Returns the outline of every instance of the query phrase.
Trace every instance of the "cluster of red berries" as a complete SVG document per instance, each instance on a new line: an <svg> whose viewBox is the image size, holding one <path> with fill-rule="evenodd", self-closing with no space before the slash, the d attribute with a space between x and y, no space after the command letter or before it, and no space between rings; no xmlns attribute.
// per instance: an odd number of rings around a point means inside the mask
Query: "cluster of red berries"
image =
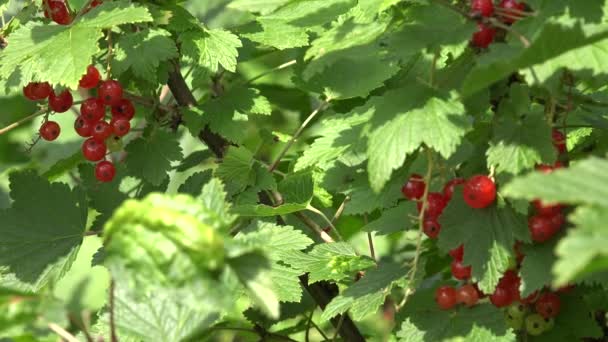
<svg viewBox="0 0 608 342"><path fill-rule="evenodd" d="M525 328L526 332L531 335L537 336L549 330L551 330L554 324L554 318L559 314L561 306L561 301L558 293L568 291L573 287L565 287L554 292L550 291L546 291L541 294L536 292L522 300L509 306L505 312L505 318L509 326L516 330L521 330Z"/></svg>
<svg viewBox="0 0 608 342"><path fill-rule="evenodd" d="M518 0L502 0L498 6L500 12L497 18L506 24L511 24L520 19L520 12L523 12L526 8L525 4L517 1ZM480 48L487 48L494 40L496 33L496 29L480 20L477 24L478 28L476 32L473 34L472 41L473 45ZM471 0L471 16L482 19L492 17L495 13L493 0Z"/></svg>
<svg viewBox="0 0 608 342"><path fill-rule="evenodd" d="M113 163L105 159L108 149L116 151L121 149L121 138L130 132L131 127L130 122L135 114L135 108L130 100L123 98L123 89L120 83L115 80L102 81L99 71L92 65L87 68L87 72L80 81L79 86L84 89L92 89L97 88L97 97L92 97L83 101L80 108L80 115L75 119L74 128L78 135L87 138L82 145L82 152L86 160L98 163L95 169L96 178L103 183L113 181L116 171ZM49 108L58 113L63 113L70 109L74 103L71 93L66 89L60 95L56 95L49 84L45 83L31 83L23 89L25 96L33 100L39 100L49 97ZM42 139L49 141L57 139L61 131L59 124L54 121L48 121L48 114L39 130ZM111 121L106 121L107 107L111 108Z"/></svg>
<svg viewBox="0 0 608 342"><path fill-rule="evenodd" d="M475 286L470 284L465 284L460 287L456 288L449 286L442 286L437 289L435 293L435 299L439 307L444 310L448 310L454 307L458 304L462 304L467 307L471 307L477 304L481 296L479 289Z"/></svg>
<svg viewBox="0 0 608 342"><path fill-rule="evenodd" d="M565 215L562 213L564 206L558 203L546 203L537 199L532 202L535 214L529 218L528 225L532 240L541 243L549 240L555 235L566 222ZM554 129L552 133L553 143L557 151L561 154L566 153L566 139L563 133ZM556 169L561 168L562 165L559 161L553 165L541 165L537 166L537 171L547 174L552 172Z"/></svg>
<svg viewBox="0 0 608 342"><path fill-rule="evenodd" d="M69 5L63 0L44 0L43 4L44 14L45 17L52 20L60 25L68 25L72 22L73 16L69 8ZM86 11L87 11L101 4L103 0L93 0Z"/></svg>

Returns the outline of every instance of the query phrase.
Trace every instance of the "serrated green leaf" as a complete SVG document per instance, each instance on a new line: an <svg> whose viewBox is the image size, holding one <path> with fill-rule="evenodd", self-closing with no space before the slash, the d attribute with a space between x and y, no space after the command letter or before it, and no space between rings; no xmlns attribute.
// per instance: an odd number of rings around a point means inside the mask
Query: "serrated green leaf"
<svg viewBox="0 0 608 342"><path fill-rule="evenodd" d="M30 170L10 174L10 195L13 201L12 206L8 209L0 211L0 236L0 271L3 275L12 274L21 282L29 284L36 290L45 285L50 279L68 270L82 242L87 220L87 207L84 195L81 191L71 189L64 183L50 183Z"/></svg>
<svg viewBox="0 0 608 342"><path fill-rule="evenodd" d="M375 313L380 305L384 303L385 298L389 293L395 283L405 277L408 270L395 263L388 262L386 263L381 263L375 268L368 270L363 278L353 284L343 291L328 304L321 316L323 320L327 320L339 314L349 311L353 319L357 321L363 319L369 315Z"/></svg>
<svg viewBox="0 0 608 342"><path fill-rule="evenodd" d="M415 202L409 201L401 203L395 207L383 211L380 217L376 220L370 222L361 229L364 231L370 232L374 231L378 235L386 235L398 232L403 232L412 225L411 219L408 214L416 215L416 207Z"/></svg>
<svg viewBox="0 0 608 342"><path fill-rule="evenodd" d="M464 135L470 128L471 124L466 115L462 103L453 97L447 97L418 83L410 86L389 91L382 96L374 97L360 110L374 112L368 147L368 170L371 187L375 192L379 192L390 178L393 171L402 166L407 156L419 148L423 143L435 150L445 158L449 158L456 150Z"/></svg>
<svg viewBox="0 0 608 342"><path fill-rule="evenodd" d="M240 10L255 12L264 15L272 12L278 8L289 2L291 0L234 0L229 3L228 7Z"/></svg>
<svg viewBox="0 0 608 342"><path fill-rule="evenodd" d="M555 241L526 246L523 251L525 257L520 268L521 286L521 297L526 297L535 291L540 290L544 287L552 285L553 277L551 271L556 260L556 257L554 252L556 244Z"/></svg>
<svg viewBox="0 0 608 342"><path fill-rule="evenodd" d="M584 160L574 163L567 169L558 169L550 174L546 174L539 172L533 172L527 175L516 178L505 186L501 192L504 195L515 198L520 198L529 200L540 199L550 202L557 203L582 204L596 205L608 207L608 187L602 186L608 183L608 174L604 171L608 169L608 161L595 157L591 157Z"/></svg>
<svg viewBox="0 0 608 342"><path fill-rule="evenodd" d="M456 188L450 203L439 218L442 229L438 241L438 246L444 253L463 244L465 252L463 264L472 266L472 278L477 281L480 289L485 293L493 293L498 282L509 266L509 260L512 256L514 243L517 239L528 243L530 239L527 224L524 217L516 213L508 206L500 208L495 205L482 209L473 209L464 202L461 188Z"/></svg>
<svg viewBox="0 0 608 342"><path fill-rule="evenodd" d="M159 29L146 29L137 32L121 36L118 40L115 49L115 54L112 60L112 71L117 74L121 74L130 69L136 77L155 84L157 71L161 62L167 61L178 56L178 52L169 32Z"/></svg>
<svg viewBox="0 0 608 342"><path fill-rule="evenodd" d="M229 192L234 193L240 192L255 181L255 174L252 168L254 160L253 154L246 148L241 146L242 147L230 147L219 166L215 171L215 175L228 185Z"/></svg>
<svg viewBox="0 0 608 342"><path fill-rule="evenodd" d="M176 135L163 130L155 130L147 137L142 137L134 140L127 145L125 151L130 155L126 160L126 164L130 174L134 176L145 180L153 185L158 185L162 183L171 167L171 162L179 160L184 157Z"/></svg>
<svg viewBox="0 0 608 342"><path fill-rule="evenodd" d="M359 256L354 249L349 243L340 242L334 243L325 243L317 245L308 253L298 252L286 253L282 253L282 261L290 265L301 272L298 274L309 273L309 283L313 283L324 280L329 280L338 281L350 278L359 271L362 271L375 265L374 261L366 257Z"/></svg>
<svg viewBox="0 0 608 342"><path fill-rule="evenodd" d="M188 177L184 183L178 188L178 192L181 193L188 194L192 196L199 196L201 193L204 185L210 181L212 177L212 170L206 170L204 171L195 173Z"/></svg>
<svg viewBox="0 0 608 342"><path fill-rule="evenodd" d="M188 31L181 34L179 38L183 53L197 61L201 65L207 68L213 73L217 72L220 66L231 72L235 72L238 53L237 49L243 46L240 39L229 31L222 29L201 29L203 30Z"/></svg>
<svg viewBox="0 0 608 342"><path fill-rule="evenodd" d="M98 41L103 35L103 29L128 23L150 22L152 18L146 9L124 2L105 2L85 15L78 21L69 26L47 25L37 22L31 22L21 27L11 35L11 43L0 56L0 77L7 79L16 72L20 72L19 85L24 85L31 81L46 81L54 85L61 85L75 89L94 55L99 52ZM57 53L57 47L61 47L63 53Z"/></svg>
<svg viewBox="0 0 608 342"><path fill-rule="evenodd" d="M198 166L204 162L205 160L209 159L213 156L213 152L210 150L202 150L193 152L185 158L184 158L182 162L175 170L179 172L183 172L191 168Z"/></svg>
<svg viewBox="0 0 608 342"><path fill-rule="evenodd" d="M80 178L82 181L82 185L86 192L89 207L93 208L99 213L92 225L92 230L97 231L101 230L106 221L110 218L115 209L119 207L125 200L129 198L126 194L120 191L119 187L120 183L119 178L120 174L116 176L112 182L106 183L100 183L95 177L94 167L89 164L81 164L78 168Z"/></svg>

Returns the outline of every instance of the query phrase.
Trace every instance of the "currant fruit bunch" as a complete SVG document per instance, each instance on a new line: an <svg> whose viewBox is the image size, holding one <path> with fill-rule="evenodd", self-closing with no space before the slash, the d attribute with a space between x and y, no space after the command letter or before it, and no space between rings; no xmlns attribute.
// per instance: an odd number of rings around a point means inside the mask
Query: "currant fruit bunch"
<svg viewBox="0 0 608 342"><path fill-rule="evenodd" d="M526 13L526 5L516 0L503 0L495 7L493 0L471 0L470 13L471 17L477 19L477 29L473 34L471 41L472 45L478 48L484 49L493 43L498 30L491 24L491 18L494 17L506 25L510 25L521 19Z"/></svg>
<svg viewBox="0 0 608 342"><path fill-rule="evenodd" d="M69 8L69 3L64 0L44 0L42 4L44 14L45 18L50 19L56 23L60 25L70 25L74 17L74 12ZM95 0L85 9L85 13L89 11L93 8L98 6L102 4L103 0Z"/></svg>

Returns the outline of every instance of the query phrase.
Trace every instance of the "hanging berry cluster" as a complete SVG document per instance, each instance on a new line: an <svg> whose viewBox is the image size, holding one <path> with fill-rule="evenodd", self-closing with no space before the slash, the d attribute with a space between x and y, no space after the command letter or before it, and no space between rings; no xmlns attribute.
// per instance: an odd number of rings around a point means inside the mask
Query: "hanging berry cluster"
<svg viewBox="0 0 608 342"><path fill-rule="evenodd" d="M513 24L517 20L521 19L521 15L526 9L526 4L513 0L502 0L496 9L492 0L471 0L470 13L471 17L477 19L477 31L473 34L471 42L475 46L481 48L487 48L493 42L497 32L495 27L491 25L489 18L496 16L498 20L507 25Z"/></svg>
<svg viewBox="0 0 608 342"><path fill-rule="evenodd" d="M72 21L74 17L69 7L69 4L64 1L66 0L44 0L43 4L44 16L49 19L60 25L69 25ZM102 0L94 0L85 11L86 12L102 3Z"/></svg>
<svg viewBox="0 0 608 342"><path fill-rule="evenodd" d="M82 145L82 152L85 159L94 162L100 162L96 165L95 172L96 178L103 183L112 181L116 173L114 165L111 161L105 160L108 149L113 152L121 149L121 138L130 132L131 127L130 122L135 114L135 108L130 100L123 98L123 89L120 83L115 80L100 81L100 72L92 65L87 68L87 72L79 82L79 86L84 89L97 89L97 96L89 98L83 101L80 107L80 115L75 119L74 130L82 137L87 138ZM64 90L58 96L48 83L30 83L23 90L26 97L35 101L49 98L49 109L57 113L64 113L73 106L73 99L69 90ZM45 140L50 141L56 140L60 136L61 128L57 122L48 120L48 114L39 130L40 137ZM110 108L111 118L108 123L107 119L107 108Z"/></svg>

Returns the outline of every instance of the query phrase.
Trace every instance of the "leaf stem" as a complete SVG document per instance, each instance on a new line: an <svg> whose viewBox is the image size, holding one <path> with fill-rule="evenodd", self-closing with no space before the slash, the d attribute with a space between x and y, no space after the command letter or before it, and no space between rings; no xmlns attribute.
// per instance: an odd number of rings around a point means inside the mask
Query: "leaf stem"
<svg viewBox="0 0 608 342"><path fill-rule="evenodd" d="M45 114L48 112L48 108L44 108L32 114L13 123L1 129L0 130L0 135L4 134L13 129L28 121Z"/></svg>
<svg viewBox="0 0 608 342"><path fill-rule="evenodd" d="M373 239L372 232L368 232L367 234L368 242L370 253L371 258L375 260L376 262L376 257ZM364 213L363 218L365 226L366 225L368 224L368 218L367 213Z"/></svg>
<svg viewBox="0 0 608 342"><path fill-rule="evenodd" d="M60 337L68 342L79 342L79 340L73 335L57 324L55 323L48 323L48 325L49 329L56 333Z"/></svg>
<svg viewBox="0 0 608 342"><path fill-rule="evenodd" d="M348 196L347 195L339 207L331 220L332 223L336 222L341 216L343 213L345 209L346 205L350 200L350 197Z"/></svg>
<svg viewBox="0 0 608 342"><path fill-rule="evenodd" d="M339 321L336 327L336 330L332 339L332 341L334 341L335 342L339 333L341 327L344 321L346 314L341 314L340 317Z"/></svg>
<svg viewBox="0 0 608 342"><path fill-rule="evenodd" d="M503 29L516 35L524 46L524 47L528 48L531 44L529 40L522 34L510 26L504 24L498 20L494 18L489 18L487 21L492 24L492 25Z"/></svg>
<svg viewBox="0 0 608 342"><path fill-rule="evenodd" d="M316 208L311 205L308 205L306 209L320 216L329 226L334 233L334 234L337 238L338 242L343 240L340 234L329 218L320 210Z"/></svg>
<svg viewBox="0 0 608 342"><path fill-rule="evenodd" d="M325 108L331 100L331 98L328 98L320 104L304 121L296 131L280 153L276 160L272 163L268 169L271 172L275 170L282 159L307 126L316 116L320 112L325 109Z"/></svg>
<svg viewBox="0 0 608 342"><path fill-rule="evenodd" d="M111 63L113 51L112 40L112 30L110 27L107 32L107 39L108 47L106 73L106 79L110 79L111 69Z"/></svg>
<svg viewBox="0 0 608 342"><path fill-rule="evenodd" d="M293 60L289 61L280 65L276 67L261 73L243 82L243 84L250 84L257 80L266 76L274 72L284 69L293 65L297 64L297 60Z"/></svg>

